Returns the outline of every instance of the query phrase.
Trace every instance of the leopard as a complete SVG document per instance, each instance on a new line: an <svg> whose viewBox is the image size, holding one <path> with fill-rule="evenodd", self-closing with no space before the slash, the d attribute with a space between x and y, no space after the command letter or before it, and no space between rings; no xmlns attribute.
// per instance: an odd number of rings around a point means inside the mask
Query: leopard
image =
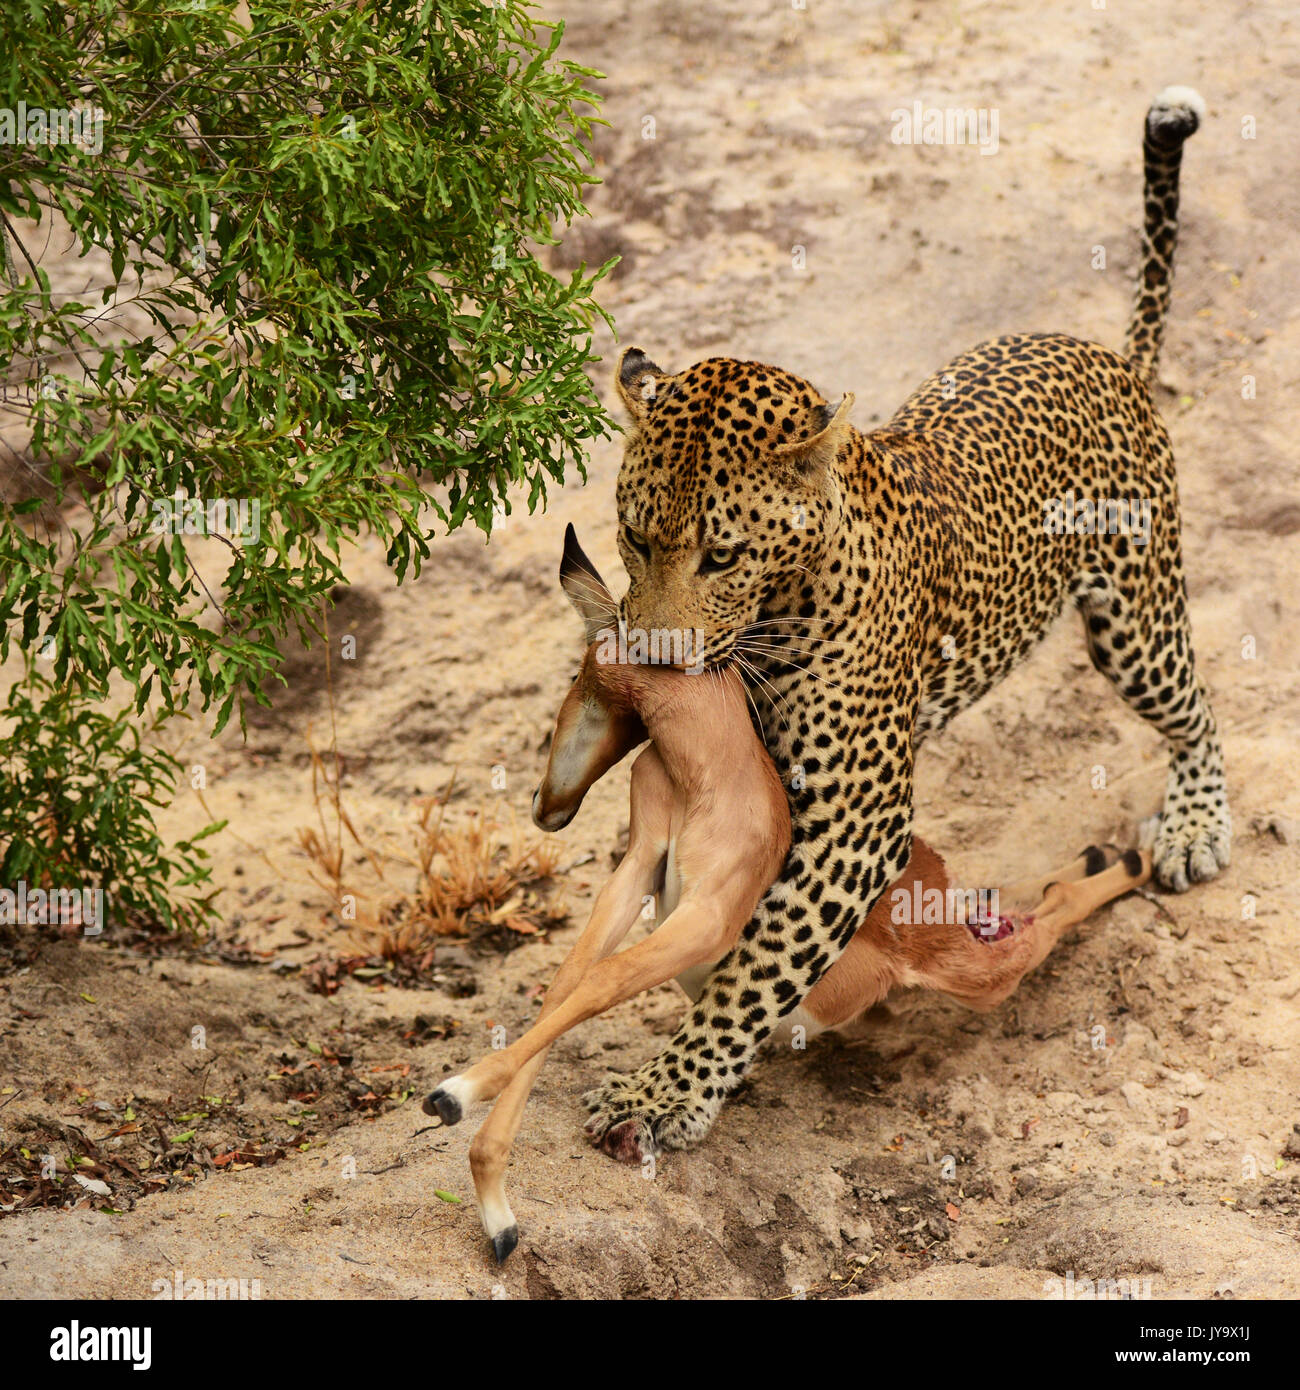
<svg viewBox="0 0 1300 1390"><path fill-rule="evenodd" d="M833 963L885 890L905 870L912 842L916 751L1021 663L1070 605L1079 611L1091 660L1132 710L1165 738L1170 757L1152 851L1156 880L1179 893L1229 866L1231 830L1223 757L1206 685L1195 668L1181 550L1178 488L1170 439L1152 396L1170 302L1183 145L1205 120L1205 101L1188 87L1163 90L1148 107L1143 130L1144 212L1136 292L1122 352L1060 333L1011 333L965 351L921 384L884 426L863 434L851 422L852 393L834 404L798 375L763 363L716 356L670 373L633 345L618 356L615 390L629 416L616 488L619 552L630 580L616 616L627 631L695 633L694 666L706 670L734 662L744 673L757 727L790 795L793 841L783 868L728 954L715 965L663 1050L630 1074L614 1074L584 1096L587 1138L614 1157L632 1163L700 1141L762 1047ZM1095 498L1096 526L1078 506ZM1125 510L1140 500L1141 524Z"/></svg>

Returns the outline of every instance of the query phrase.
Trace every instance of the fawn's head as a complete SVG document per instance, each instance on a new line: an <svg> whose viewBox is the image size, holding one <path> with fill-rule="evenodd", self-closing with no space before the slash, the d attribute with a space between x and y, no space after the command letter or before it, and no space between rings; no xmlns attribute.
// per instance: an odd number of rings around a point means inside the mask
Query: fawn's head
<svg viewBox="0 0 1300 1390"><path fill-rule="evenodd" d="M602 662L602 631L608 640L617 626L617 606L596 568L581 549L571 524L566 530L564 551L559 583L584 622L588 646L582 665L557 714L545 775L532 797L532 820L545 831L562 829L575 815L588 789L626 754L648 738L643 722L622 691L616 671Z"/></svg>

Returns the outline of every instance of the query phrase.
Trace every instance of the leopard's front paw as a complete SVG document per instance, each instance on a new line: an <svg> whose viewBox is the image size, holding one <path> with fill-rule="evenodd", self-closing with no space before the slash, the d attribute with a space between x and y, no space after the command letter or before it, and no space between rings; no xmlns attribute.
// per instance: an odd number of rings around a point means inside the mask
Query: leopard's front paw
<svg viewBox="0 0 1300 1390"><path fill-rule="evenodd" d="M1155 826L1151 848L1154 874L1160 884L1177 892L1185 892L1192 884L1212 879L1230 863L1231 823L1226 807L1215 807L1209 810L1161 816Z"/></svg>
<svg viewBox="0 0 1300 1390"><path fill-rule="evenodd" d="M614 1075L582 1097L590 1116L583 1130L594 1145L621 1162L638 1164L668 1148L686 1148L707 1133L717 1108L688 1094L661 1096L655 1080L636 1073L629 1076Z"/></svg>

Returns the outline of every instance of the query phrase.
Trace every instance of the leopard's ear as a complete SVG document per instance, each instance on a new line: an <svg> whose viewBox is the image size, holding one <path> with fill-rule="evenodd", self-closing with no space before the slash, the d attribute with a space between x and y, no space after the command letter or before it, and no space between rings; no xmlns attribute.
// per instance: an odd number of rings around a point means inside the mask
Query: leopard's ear
<svg viewBox="0 0 1300 1390"><path fill-rule="evenodd" d="M615 385L621 400L637 424L643 423L662 381L668 374L648 358L640 348L631 346L621 353L615 375Z"/></svg>
<svg viewBox="0 0 1300 1390"><path fill-rule="evenodd" d="M846 393L838 407L832 408L829 404L821 406L822 418L821 428L808 438L778 445L775 450L776 459L804 471L825 466L834 461L851 428L849 417L855 398L852 393Z"/></svg>

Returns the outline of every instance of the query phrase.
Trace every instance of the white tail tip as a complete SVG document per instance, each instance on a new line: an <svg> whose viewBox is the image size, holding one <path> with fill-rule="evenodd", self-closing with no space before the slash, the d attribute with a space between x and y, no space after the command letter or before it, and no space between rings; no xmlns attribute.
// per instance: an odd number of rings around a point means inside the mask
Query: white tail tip
<svg viewBox="0 0 1300 1390"><path fill-rule="evenodd" d="M1151 105L1151 112L1172 111L1189 111L1195 118L1198 126L1205 122L1207 111L1206 104L1202 96L1190 86L1168 86L1156 96Z"/></svg>

